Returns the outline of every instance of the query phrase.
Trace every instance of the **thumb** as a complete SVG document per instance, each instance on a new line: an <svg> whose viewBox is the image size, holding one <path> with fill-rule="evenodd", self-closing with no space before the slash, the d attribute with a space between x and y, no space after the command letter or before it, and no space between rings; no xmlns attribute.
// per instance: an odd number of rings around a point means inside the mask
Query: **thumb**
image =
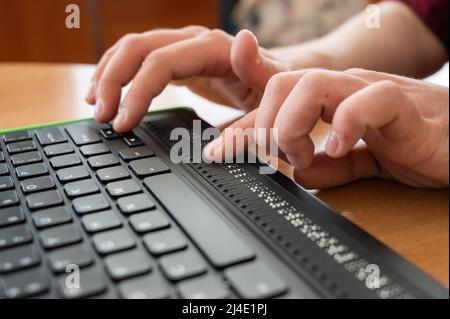
<svg viewBox="0 0 450 319"><path fill-rule="evenodd" d="M288 71L288 67L280 61L276 60L260 49L256 37L249 30L242 30L236 35L231 48L231 66L234 72L242 82L251 88L261 90L263 91L268 81L274 74L285 71Z"/></svg>

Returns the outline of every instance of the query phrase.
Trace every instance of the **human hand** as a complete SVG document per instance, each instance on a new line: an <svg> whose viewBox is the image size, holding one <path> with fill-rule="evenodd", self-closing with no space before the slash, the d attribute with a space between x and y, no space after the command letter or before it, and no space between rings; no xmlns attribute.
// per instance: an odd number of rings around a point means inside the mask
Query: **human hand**
<svg viewBox="0 0 450 319"><path fill-rule="evenodd" d="M416 80L362 69L354 69L343 72L321 70L309 70L279 73L270 79L259 107L229 127L232 128L255 128L257 142L261 145L267 145L268 141L258 140L258 130L278 129L278 147L285 157L294 167L294 177L303 186L309 188L327 188L369 177L379 177L393 179L410 186L441 188L448 187L449 175L449 89ZM320 118L326 122L332 124L332 131L329 136L324 152L315 154L314 145L309 135ZM205 150L205 156L211 160L220 161L225 156L227 147L234 147L235 135L223 133L221 142L212 142Z"/></svg>
<svg viewBox="0 0 450 319"><path fill-rule="evenodd" d="M258 106L267 82L271 76L279 72L288 70L289 66L276 58L267 51L259 47L256 38L248 31L241 31L235 38L219 30L211 30L197 25L180 29L152 31L140 34L127 35L120 40L104 54L93 76L91 86L86 97L86 102L96 105L95 118L100 122L108 122L114 118L114 129L120 132L127 131L137 126L146 113L152 99L158 95L170 82L190 79L186 82L193 91L213 100L248 111ZM121 88L127 84L133 80L130 90L121 103Z"/></svg>

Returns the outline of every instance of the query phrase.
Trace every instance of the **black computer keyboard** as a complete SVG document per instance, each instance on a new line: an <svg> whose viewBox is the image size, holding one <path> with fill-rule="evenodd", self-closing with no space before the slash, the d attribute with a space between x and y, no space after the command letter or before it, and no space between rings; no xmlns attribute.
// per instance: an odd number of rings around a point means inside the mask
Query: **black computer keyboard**
<svg viewBox="0 0 450 319"><path fill-rule="evenodd" d="M167 112L147 116L139 128L127 134L117 134L110 126L97 124L91 121L20 131L0 136L0 298L77 298L314 298L319 297L340 298L448 298L448 291L413 266L343 218L279 173L272 175L261 175L258 169L266 163L248 164L173 164L169 158L170 147L176 142L169 138L173 127L191 128L196 116L191 112L180 109L175 112ZM372 287L365 283L374 264L379 271L379 285ZM193 149L202 147L207 143L193 133ZM75 285L77 269L80 286Z"/></svg>

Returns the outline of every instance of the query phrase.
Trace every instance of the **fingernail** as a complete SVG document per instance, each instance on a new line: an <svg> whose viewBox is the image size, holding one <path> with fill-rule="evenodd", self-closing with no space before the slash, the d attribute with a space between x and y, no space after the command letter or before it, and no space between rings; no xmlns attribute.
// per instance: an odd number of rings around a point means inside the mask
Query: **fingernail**
<svg viewBox="0 0 450 319"><path fill-rule="evenodd" d="M95 110L95 117L101 116L103 109L103 103L101 99L99 99L96 101Z"/></svg>
<svg viewBox="0 0 450 319"><path fill-rule="evenodd" d="M114 126L120 126L124 121L125 123L126 115L126 109L122 104L119 106L119 110L117 115L115 119L114 120Z"/></svg>
<svg viewBox="0 0 450 319"><path fill-rule="evenodd" d="M96 83L92 82L89 87L85 96L85 99L88 100L92 99L94 97L95 89L95 84Z"/></svg>
<svg viewBox="0 0 450 319"><path fill-rule="evenodd" d="M339 137L336 132L332 131L329 135L326 145L326 150L329 155L334 155L337 153L339 146Z"/></svg>
<svg viewBox="0 0 450 319"><path fill-rule="evenodd" d="M222 146L223 140L222 136L219 136L219 137L208 144L204 149L204 151L205 157L211 161L217 161L221 160L222 156Z"/></svg>

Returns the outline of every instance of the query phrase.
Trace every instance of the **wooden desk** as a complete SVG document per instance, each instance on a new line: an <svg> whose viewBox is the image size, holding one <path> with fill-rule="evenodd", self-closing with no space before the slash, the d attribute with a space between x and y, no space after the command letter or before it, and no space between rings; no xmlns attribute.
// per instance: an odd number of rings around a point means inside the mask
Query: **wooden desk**
<svg viewBox="0 0 450 319"><path fill-rule="evenodd" d="M319 197L346 217L399 253L448 287L449 279L449 195L448 190L433 190L409 188L390 181L374 180L366 180L334 189L318 192ZM52 121L66 120L92 116L92 107L86 105L82 98L89 82L93 66L36 64L0 64L0 129ZM236 117L239 113L209 103L189 93L183 88L175 88L171 87L159 98L153 102L158 105L193 105L200 115L217 126L220 121ZM319 142L327 129L322 126L315 131L315 140ZM290 166L284 165L283 172L290 175Z"/></svg>

